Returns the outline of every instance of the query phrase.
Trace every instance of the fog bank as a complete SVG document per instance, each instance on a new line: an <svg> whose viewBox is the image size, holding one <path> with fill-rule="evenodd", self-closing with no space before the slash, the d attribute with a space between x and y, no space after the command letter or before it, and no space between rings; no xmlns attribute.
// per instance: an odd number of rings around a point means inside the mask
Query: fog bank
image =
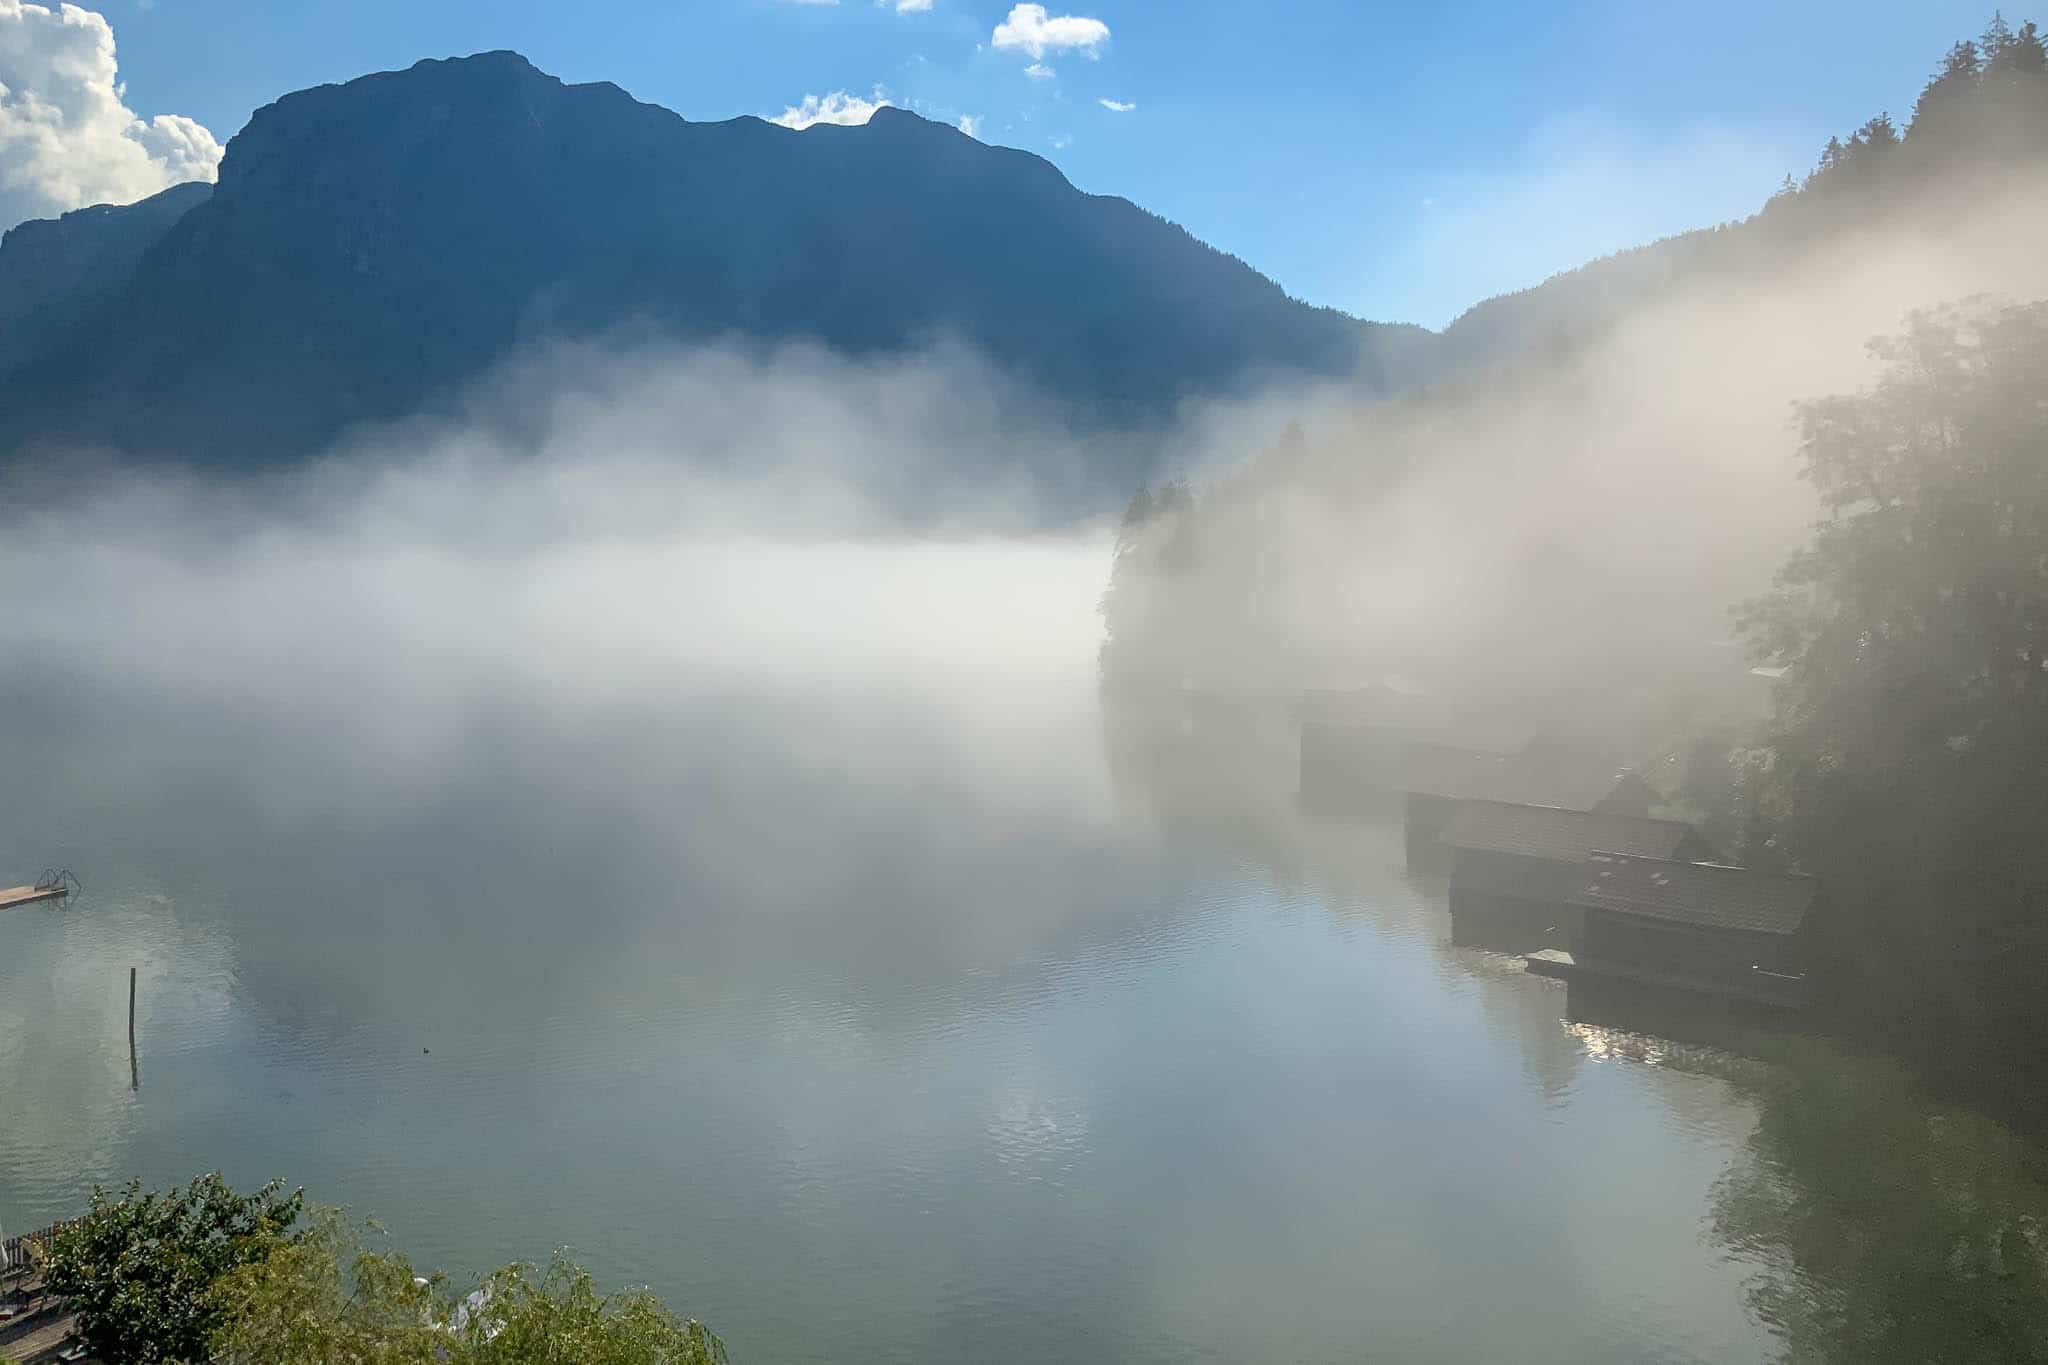
<svg viewBox="0 0 2048 1365"><path fill-rule="evenodd" d="M1552 346L1539 334L1520 360L1383 405L1329 401L1295 409L1301 427L1247 464L1190 465L1198 503L1136 535L1123 614L1112 612L1113 651L1134 676L1207 689L1288 694L1303 687L1360 688L1392 676L1413 680L1466 716L1513 715L1524 732L1547 728L1606 734L1635 749L1708 714L1763 702L1735 633L1732 608L1763 590L1804 537L1817 509L1799 474L1795 403L1861 387L1875 374L1865 342L1900 330L1911 311L1980 294L2019 300L2048 294L2048 267L2036 247L2048 190L2034 177L1943 203L1941 210L1841 228L1789 252L1730 237L1712 268L1677 263L1668 289L1587 344Z"/></svg>

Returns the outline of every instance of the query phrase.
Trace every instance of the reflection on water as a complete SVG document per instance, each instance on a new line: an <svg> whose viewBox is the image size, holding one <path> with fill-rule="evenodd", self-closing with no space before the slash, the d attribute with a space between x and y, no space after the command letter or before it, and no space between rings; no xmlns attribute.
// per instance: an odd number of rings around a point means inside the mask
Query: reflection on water
<svg viewBox="0 0 2048 1365"><path fill-rule="evenodd" d="M1796 1096L1561 1017L1560 990L1501 957L1452 946L1438 888L1404 875L1397 827L1317 824L1253 793L1131 781L1085 685L949 699L823 688L764 695L706 689L567 712L516 696L477 711L428 773L268 715L230 715L16 676L0 759L43 780L0 797L0 868L66 861L88 876L81 902L0 923L0 1224L16 1228L74 1211L95 1179L167 1181L217 1166L243 1184L279 1175L381 1218L419 1259L460 1270L573 1245L609 1280L646 1282L719 1327L741 1360L1747 1360L1818 1336L1791 1311L1811 1277L1842 1267L1870 1295L1895 1267L1800 1262L1814 1226L1769 1221L1810 1181ZM125 976L141 968L142 1090L126 1087ZM1918 1238L1941 1230L1916 1221L1874 1231Z"/></svg>
<svg viewBox="0 0 2048 1365"><path fill-rule="evenodd" d="M1759 1268L1749 1287L1758 1318L1776 1328L1793 1359L1997 1362L2048 1359L2048 1163L2041 1152L1985 1118L1929 1105L1897 1065L1794 1042L1783 1049L1779 1064L1753 1079L1761 1115L1751 1138L1714 1193L1713 1216L1717 1239Z"/></svg>

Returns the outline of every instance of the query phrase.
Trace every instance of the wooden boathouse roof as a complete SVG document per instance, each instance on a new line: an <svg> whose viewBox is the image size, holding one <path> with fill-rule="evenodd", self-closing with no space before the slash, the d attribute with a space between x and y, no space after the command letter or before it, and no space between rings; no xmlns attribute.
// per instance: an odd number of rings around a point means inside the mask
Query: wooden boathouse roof
<svg viewBox="0 0 2048 1365"><path fill-rule="evenodd" d="M1787 935L1798 932L1817 895L1818 883L1809 876L1772 874L1720 864L1672 861L1603 849L1592 856L1585 881L1571 898L1574 904L1708 929Z"/></svg>
<svg viewBox="0 0 2048 1365"><path fill-rule="evenodd" d="M1597 853L1618 851L1648 859L1672 859L1699 843L1691 826L1679 821L1486 800L1470 800L1462 803L1439 837L1451 848L1511 855L1562 863L1586 863Z"/></svg>
<svg viewBox="0 0 2048 1365"><path fill-rule="evenodd" d="M1626 769L1594 757L1569 754L1543 754L1528 749L1515 753L1495 753L1431 743L1412 743L1403 756L1401 787L1408 793L1456 800L1483 801L1588 812L1611 801L1621 790L1641 783L1641 779ZM1645 786L1643 794L1651 800L1660 799Z"/></svg>

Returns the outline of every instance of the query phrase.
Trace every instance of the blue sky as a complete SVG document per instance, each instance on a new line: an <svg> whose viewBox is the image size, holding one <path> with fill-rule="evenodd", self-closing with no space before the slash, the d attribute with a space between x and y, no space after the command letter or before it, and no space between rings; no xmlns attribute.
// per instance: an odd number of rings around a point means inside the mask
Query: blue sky
<svg viewBox="0 0 2048 1365"><path fill-rule="evenodd" d="M1826 138L1885 108L1902 117L1943 49L1990 17L1978 0L1869 0L1791 5L1743 0L1713 6L1604 2L1382 6L1326 0L1250 4L1181 0L1084 0L1049 4L1050 18L1095 19L1109 34L1069 26L1049 36L1099 38L1090 46L1032 52L992 41L1013 0L928 0L929 9L898 12L896 0L614 0L603 6L472 0L353 0L347 4L258 0L107 0L95 5L115 28L128 105L140 114L187 114L225 140L256 107L288 90L432 57L510 46L566 80L609 80L695 120L778 112L810 95L884 96L940 118L977 117L980 137L1047 155L1084 189L1129 197L1247 260L1300 296L1370 317L1441 324L1469 304L1626 244L1750 212L1784 174L1807 167Z"/></svg>

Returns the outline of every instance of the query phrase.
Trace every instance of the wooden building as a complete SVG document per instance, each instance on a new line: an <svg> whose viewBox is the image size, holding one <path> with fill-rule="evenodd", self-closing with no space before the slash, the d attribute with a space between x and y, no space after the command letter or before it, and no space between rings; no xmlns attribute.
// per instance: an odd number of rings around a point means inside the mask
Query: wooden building
<svg viewBox="0 0 2048 1365"><path fill-rule="evenodd" d="M1532 744L1513 754L1489 753L1440 745L1411 745L1405 756L1402 783L1407 861L1410 870L1448 876L1452 871L1452 848L1440 838L1461 809L1474 802L1643 818L1664 798L1637 774L1591 754L1559 746Z"/></svg>
<svg viewBox="0 0 2048 1365"><path fill-rule="evenodd" d="M1570 952L1569 978L1595 976L1654 987L1730 998L1778 1008L1795 1008L1805 1003L1807 932L1819 885L1812 877L1766 873L1711 862L1666 860L1603 850L1591 859L1569 901L1580 913Z"/></svg>
<svg viewBox="0 0 2048 1365"><path fill-rule="evenodd" d="M1589 881L1589 868L1597 857L1612 850L1647 859L1680 860L1712 856L1712 850L1688 824L1639 815L1491 801L1463 801L1442 828L1436 842L1450 857L1450 906L1454 942L1513 952L1527 952L1574 942L1582 928L1583 908L1578 899Z"/></svg>

